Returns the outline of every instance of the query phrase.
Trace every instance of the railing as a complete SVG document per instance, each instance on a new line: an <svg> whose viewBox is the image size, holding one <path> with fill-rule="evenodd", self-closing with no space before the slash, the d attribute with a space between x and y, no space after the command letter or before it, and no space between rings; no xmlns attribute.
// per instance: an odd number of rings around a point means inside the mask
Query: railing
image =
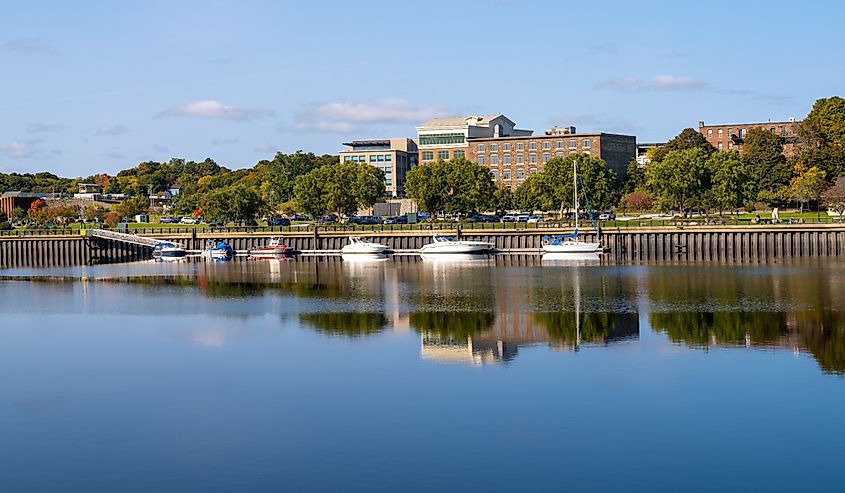
<svg viewBox="0 0 845 493"><path fill-rule="evenodd" d="M198 234L238 233L279 233L280 235L294 233L313 233L316 226L317 232L386 232L455 230L459 227L464 231L506 231L560 229L570 229L574 227L574 221L548 221L535 223L523 223L511 222L505 223L441 222L409 224L388 224L368 225L346 224L297 224L290 226L264 226L188 227L148 227L132 228L121 232L137 235ZM604 230L664 227L681 227L688 228L712 226L765 226L773 224L770 219L761 219L759 224L750 218L737 218L725 216L721 218L716 217L659 219L635 219L623 221L603 221L598 224ZM80 235L81 228L26 229L0 230L0 237L23 237ZM799 220L781 219L778 225L845 224L839 217L821 216L814 218L806 218ZM587 219L580 222L583 230L591 229L592 225Z"/></svg>

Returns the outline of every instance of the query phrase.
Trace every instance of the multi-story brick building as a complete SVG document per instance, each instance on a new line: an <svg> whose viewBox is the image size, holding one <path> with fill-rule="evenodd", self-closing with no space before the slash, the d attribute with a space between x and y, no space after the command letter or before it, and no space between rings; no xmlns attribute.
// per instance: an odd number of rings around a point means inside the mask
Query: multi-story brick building
<svg viewBox="0 0 845 493"><path fill-rule="evenodd" d="M529 176L542 170L544 166L551 158L582 154L603 159L611 169L615 171L620 178L624 178L628 163L637 156L636 137L632 136L604 133L576 133L575 127L552 127L544 135L532 136L489 137L469 139L467 159L489 167L496 181L515 188Z"/></svg>
<svg viewBox="0 0 845 493"><path fill-rule="evenodd" d="M407 172L417 164L418 152L417 145L414 140L406 138L395 138L391 139L371 140L357 140L343 144L348 148L338 154L341 162L363 162L382 169L385 175L385 189L388 194L395 197L404 195L404 183Z"/></svg>
<svg viewBox="0 0 845 493"><path fill-rule="evenodd" d="M706 140L719 150L741 150L748 131L754 128L763 128L784 139L784 153L788 158L794 154L798 136L798 127L800 123L791 117L788 121L782 122L706 125L704 121L699 121L699 132L704 136Z"/></svg>
<svg viewBox="0 0 845 493"><path fill-rule="evenodd" d="M515 129L515 123L503 115L497 115L472 116L452 118L436 118L429 121L417 128L419 155L419 163L425 163L440 160L449 160L468 156L468 140L485 137L494 138L514 136L528 136L534 132L530 130Z"/></svg>

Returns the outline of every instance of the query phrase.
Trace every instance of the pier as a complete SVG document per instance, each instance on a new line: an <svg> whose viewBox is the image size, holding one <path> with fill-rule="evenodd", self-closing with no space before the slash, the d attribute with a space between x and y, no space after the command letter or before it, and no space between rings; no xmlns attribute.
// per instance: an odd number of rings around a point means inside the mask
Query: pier
<svg viewBox="0 0 845 493"><path fill-rule="evenodd" d="M391 250L398 253L414 252L429 242L434 233L490 242L501 253L540 254L544 235L568 233L568 229L537 228L515 229L453 229L436 230L420 229L392 231L329 231L309 229L287 231L233 231L183 230L130 234L98 229L57 231L0 236L0 267L42 267L150 260L153 247L158 242L169 241L181 244L190 251L200 251L208 239L221 239L241 253L264 244L272 237L282 237L290 249L303 253L316 254L336 254L348 241L348 236L359 236L388 245ZM845 226L837 224L815 224L811 225L770 225L617 228L603 230L600 237L606 261L616 263L711 261L752 263L802 258L845 256ZM591 232L582 236L592 242L597 236Z"/></svg>

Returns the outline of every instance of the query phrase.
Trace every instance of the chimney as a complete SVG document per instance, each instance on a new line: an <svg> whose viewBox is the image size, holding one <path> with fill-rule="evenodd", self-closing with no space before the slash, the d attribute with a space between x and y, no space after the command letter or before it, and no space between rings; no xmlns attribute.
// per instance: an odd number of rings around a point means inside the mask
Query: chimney
<svg viewBox="0 0 845 493"><path fill-rule="evenodd" d="M703 128L705 126L705 122L702 120L703 121L699 121L699 128Z"/></svg>
<svg viewBox="0 0 845 493"><path fill-rule="evenodd" d="M789 121L790 123L794 123L795 121L795 117L793 116L794 117L789 117Z"/></svg>

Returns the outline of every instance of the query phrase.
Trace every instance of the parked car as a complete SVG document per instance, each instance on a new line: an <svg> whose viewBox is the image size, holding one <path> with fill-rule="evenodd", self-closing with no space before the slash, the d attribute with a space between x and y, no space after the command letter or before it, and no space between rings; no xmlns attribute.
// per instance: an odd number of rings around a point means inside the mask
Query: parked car
<svg viewBox="0 0 845 493"><path fill-rule="evenodd" d="M494 222L498 222L501 220L498 216L487 214L472 214L465 219L470 222L490 223Z"/></svg>
<svg viewBox="0 0 845 493"><path fill-rule="evenodd" d="M178 222L181 224L199 224L201 220L199 218L187 217L182 217L180 221Z"/></svg>
<svg viewBox="0 0 845 493"><path fill-rule="evenodd" d="M506 214L501 218L501 222L503 223L516 222L518 216L515 214Z"/></svg>
<svg viewBox="0 0 845 493"><path fill-rule="evenodd" d="M162 224L175 224L179 222L177 218L169 216L162 216L158 221Z"/></svg>
<svg viewBox="0 0 845 493"><path fill-rule="evenodd" d="M303 214L294 214L290 216L290 220L293 221L303 222L305 221L309 221L312 219L308 216Z"/></svg>
<svg viewBox="0 0 845 493"><path fill-rule="evenodd" d="M530 215L526 222L530 224L535 224L537 223L544 222L544 217L540 215Z"/></svg>
<svg viewBox="0 0 845 493"><path fill-rule="evenodd" d="M529 218L530 218L530 214L526 213L521 213L516 216L516 222L528 222Z"/></svg>
<svg viewBox="0 0 845 493"><path fill-rule="evenodd" d="M267 222L269 227L270 226L289 226L292 224L291 223L290 219L282 217L278 217L276 218L269 218Z"/></svg>
<svg viewBox="0 0 845 493"><path fill-rule="evenodd" d="M615 220L616 218L615 213L611 211L607 211L599 214L598 219L600 221L604 221Z"/></svg>
<svg viewBox="0 0 845 493"><path fill-rule="evenodd" d="M318 222L324 224L329 224L336 223L337 221L337 216L333 214L329 214L321 217L320 218Z"/></svg>

